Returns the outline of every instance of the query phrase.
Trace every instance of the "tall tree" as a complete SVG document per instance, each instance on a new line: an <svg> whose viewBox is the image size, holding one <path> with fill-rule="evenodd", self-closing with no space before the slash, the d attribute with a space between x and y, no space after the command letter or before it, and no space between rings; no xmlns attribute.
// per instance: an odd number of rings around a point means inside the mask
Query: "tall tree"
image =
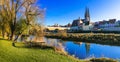
<svg viewBox="0 0 120 62"><path fill-rule="evenodd" d="M28 27L31 28L29 27L35 25L37 18L43 18L44 12L44 10L43 9L39 9L41 8L35 3L38 1L34 0L1 0L0 5L0 11L1 23L3 23L3 27L4 29L6 25L5 24L8 23L7 25L8 25L10 29L9 28L10 34L10 40L14 40L14 35L19 32L16 32L18 28L21 28L17 26L19 22L17 21L21 21L19 19L24 16L24 19L26 20L24 20Z"/></svg>

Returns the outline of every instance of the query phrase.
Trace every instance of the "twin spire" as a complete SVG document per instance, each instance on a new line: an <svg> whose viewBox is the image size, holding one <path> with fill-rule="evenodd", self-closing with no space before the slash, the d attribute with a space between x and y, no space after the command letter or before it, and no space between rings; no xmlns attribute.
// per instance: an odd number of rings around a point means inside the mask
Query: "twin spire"
<svg viewBox="0 0 120 62"><path fill-rule="evenodd" d="M85 19L88 18L89 18L90 21L90 19L89 8L86 7L85 15Z"/></svg>
<svg viewBox="0 0 120 62"><path fill-rule="evenodd" d="M89 8L86 7L85 14L84 16L85 20L83 21L90 21L90 19ZM80 17L79 18L80 20Z"/></svg>
<svg viewBox="0 0 120 62"><path fill-rule="evenodd" d="M89 8L86 7L85 16L85 21L84 19L85 25L89 25L90 23L90 19Z"/></svg>

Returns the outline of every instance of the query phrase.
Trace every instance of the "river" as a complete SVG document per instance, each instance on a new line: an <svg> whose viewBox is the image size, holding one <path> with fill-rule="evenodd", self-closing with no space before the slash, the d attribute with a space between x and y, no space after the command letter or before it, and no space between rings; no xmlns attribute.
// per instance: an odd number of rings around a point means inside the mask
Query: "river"
<svg viewBox="0 0 120 62"><path fill-rule="evenodd" d="M52 46L59 48L64 49L64 52L65 50L68 54L80 59L88 59L93 57L96 58L106 57L107 58L120 59L120 46L116 46L104 45L92 43L86 43L78 41L77 42L73 41L66 41L59 39L45 38L44 39L47 45Z"/></svg>
<svg viewBox="0 0 120 62"><path fill-rule="evenodd" d="M43 41L42 42L44 41L48 46L52 46L58 48L59 50L67 52L68 54L75 57L79 59L84 59L95 58L99 58L103 57L115 59L120 59L120 46L114 46L108 45L104 45L92 43L85 43L81 41L66 41L59 39L55 39L51 38L41 37L41 38L34 41L39 42ZM31 38L34 38L34 36L30 36L32 37L29 37L29 40L31 40Z"/></svg>

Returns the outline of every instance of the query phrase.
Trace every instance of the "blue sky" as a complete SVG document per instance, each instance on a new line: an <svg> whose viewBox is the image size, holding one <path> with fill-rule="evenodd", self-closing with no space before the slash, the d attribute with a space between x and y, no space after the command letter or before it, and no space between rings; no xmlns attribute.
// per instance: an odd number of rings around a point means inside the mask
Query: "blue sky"
<svg viewBox="0 0 120 62"><path fill-rule="evenodd" d="M56 23L62 25L69 24L67 23L72 23L73 20L79 18L77 17L84 18L85 8L88 7L90 11L91 21L92 22L98 21L111 19L116 18L118 20L120 20L120 0L38 0L38 4L43 8L46 8L45 23L47 25L52 25Z"/></svg>

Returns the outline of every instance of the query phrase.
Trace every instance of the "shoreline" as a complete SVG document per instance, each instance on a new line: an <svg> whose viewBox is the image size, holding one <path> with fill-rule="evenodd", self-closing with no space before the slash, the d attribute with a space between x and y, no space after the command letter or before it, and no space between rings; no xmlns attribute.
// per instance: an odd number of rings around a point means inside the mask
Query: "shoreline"
<svg viewBox="0 0 120 62"><path fill-rule="evenodd" d="M84 59L79 59L73 56L66 54L68 55L63 54L62 52L60 53L55 51L51 48L47 48L43 49L45 48L41 49L43 48L32 47L30 48L26 47L26 45L24 43L20 42L16 43L16 47L14 47L12 46L10 41L8 40L1 40L0 44L3 44L4 43L2 50L0 50L1 53L3 49L4 50L7 50L5 48L9 47L7 51L12 51L12 53L10 54L16 53L16 51L13 50L17 50L17 53L20 52L18 53L22 53L19 57L19 54L14 54L14 55L12 55L7 57L11 57L9 58L14 62L13 57L15 55L15 56L17 55L17 57L14 58L17 60L20 60L22 62L26 62L21 59L25 59L20 56L26 54L26 57L31 60L34 60L29 58L34 57L30 55L32 54L30 53L34 53L33 52L37 54L34 54L34 56L38 56L39 55L39 58L43 57L43 59L46 57L42 56L43 55L44 55L48 58L46 59L47 61L48 62L48 61L51 62L55 60L49 61L49 58L50 56L51 54L56 57L60 58L60 57L64 58L66 60L72 60L74 62L89 62L93 61L91 62L96 61L108 61L109 62L109 61L113 62L117 62L117 60L109 58L108 59L106 58L101 58L103 57L99 58L90 58L89 60L87 59L86 59L82 60ZM42 59L37 59L38 61L42 61ZM62 62L64 62L64 60L62 59L61 58ZM2 54L2 57L4 57L4 54ZM39 54L38 53L39 51L41 53ZM48 55L47 56L48 52L50 55ZM29 53L24 53L27 52ZM5 59L7 59L6 57ZM52 59L54 59L53 57ZM41 54L42 52L42 55ZM31 56L28 56L29 55Z"/></svg>
<svg viewBox="0 0 120 62"><path fill-rule="evenodd" d="M57 54L65 56L74 60L86 62L89 62L94 60L95 61L100 60L101 61L105 60L106 61L113 61L117 62L117 59L110 58L106 57L102 57L96 58L94 57L82 59L79 58L74 56L75 55L70 55L66 52L65 51L63 52L64 51L55 50L55 47L45 45L43 46L51 47L53 51ZM41 45L37 46L38 47ZM34 47L34 46L33 45L33 47Z"/></svg>
<svg viewBox="0 0 120 62"><path fill-rule="evenodd" d="M79 41L83 42L94 43L98 44L109 45L120 46L120 34L105 34L101 33L97 34L93 33L81 34L67 33L65 34L61 33L57 34L59 33L56 34L50 33L49 34L45 34L45 37L50 38L55 38L65 40L69 40L77 42Z"/></svg>

